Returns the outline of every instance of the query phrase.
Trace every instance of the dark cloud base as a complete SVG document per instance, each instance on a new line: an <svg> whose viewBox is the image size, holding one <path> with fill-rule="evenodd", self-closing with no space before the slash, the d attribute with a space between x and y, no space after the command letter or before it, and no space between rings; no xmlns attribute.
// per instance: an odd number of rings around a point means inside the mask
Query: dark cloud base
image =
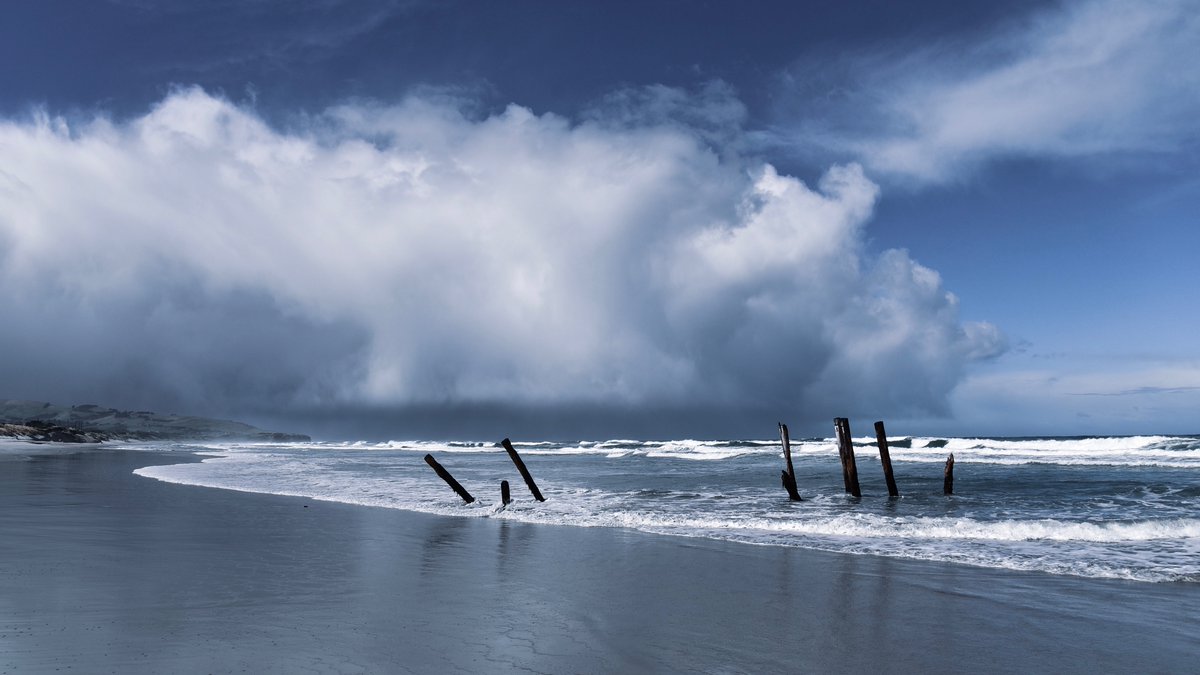
<svg viewBox="0 0 1200 675"><path fill-rule="evenodd" d="M278 412L250 413L249 419L256 424L310 435L319 440L359 440L376 441L421 439L496 442L505 437L525 441L549 440L560 441L632 438L645 440L693 438L702 439L771 439L777 435L777 422L788 423L794 437L831 437L833 418L780 407L689 406L673 408L569 404L536 407L494 404L448 404L396 408L326 407ZM875 418L864 419L857 425L868 431Z"/></svg>

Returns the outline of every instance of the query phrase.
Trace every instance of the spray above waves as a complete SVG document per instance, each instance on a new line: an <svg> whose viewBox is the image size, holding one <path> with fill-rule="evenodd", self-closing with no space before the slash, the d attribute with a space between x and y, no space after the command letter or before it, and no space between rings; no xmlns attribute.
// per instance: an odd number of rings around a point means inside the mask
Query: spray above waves
<svg viewBox="0 0 1200 675"><path fill-rule="evenodd" d="M1025 439L903 437L889 438L893 462L943 463L948 453L954 453L958 461L1004 465L1039 464L1114 466L1150 466L1200 469L1200 437L1138 436L1134 437L1104 437ZM771 456L781 453L778 440L693 440L645 441L624 439L601 441L513 443L523 455L543 456L598 455L614 458L640 456L702 461L727 460L751 456ZM495 442L394 441L381 442L351 442L288 444L289 448L314 450L349 449L473 454L495 452L501 447ZM809 439L792 440L792 450L797 456L818 457L836 453L836 439ZM858 437L853 439L856 450L870 458L875 446L875 438ZM274 444L217 444L205 446L218 451L254 448L272 448Z"/></svg>

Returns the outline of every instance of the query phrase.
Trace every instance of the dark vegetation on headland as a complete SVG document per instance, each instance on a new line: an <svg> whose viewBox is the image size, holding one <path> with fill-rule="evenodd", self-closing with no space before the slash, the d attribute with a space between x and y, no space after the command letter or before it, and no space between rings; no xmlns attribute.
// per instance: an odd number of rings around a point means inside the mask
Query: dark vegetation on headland
<svg viewBox="0 0 1200 675"><path fill-rule="evenodd" d="M148 411L124 411L91 404L72 406L60 406L49 403L17 400L0 400L0 437L40 442L75 443L96 443L108 441L146 441L161 440L293 442L312 440L306 435L265 431L244 423L190 416L156 413Z"/></svg>

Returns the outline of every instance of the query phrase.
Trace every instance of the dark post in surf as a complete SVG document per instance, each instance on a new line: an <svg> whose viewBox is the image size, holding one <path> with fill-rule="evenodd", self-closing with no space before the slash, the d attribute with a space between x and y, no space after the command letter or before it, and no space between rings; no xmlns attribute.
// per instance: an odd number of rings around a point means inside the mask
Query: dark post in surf
<svg viewBox="0 0 1200 675"><path fill-rule="evenodd" d="M503 506L507 506L511 501L510 488L509 484L507 480L501 480L501 500Z"/></svg>
<svg viewBox="0 0 1200 675"><path fill-rule="evenodd" d="M877 438L877 444L879 449L881 461L890 498L891 497L899 497L899 492L893 474L885 428L883 421L878 421L874 424Z"/></svg>
<svg viewBox="0 0 1200 675"><path fill-rule="evenodd" d="M520 473L534 497L540 502L544 502L545 500L521 458L513 447L508 438L504 438L502 442L504 448Z"/></svg>
<svg viewBox="0 0 1200 675"><path fill-rule="evenodd" d="M796 480L790 448L790 439L788 429L786 425L782 423L778 423L782 442L784 455L786 463L786 470L782 472L782 483L789 496L790 500L795 501L802 501L797 489Z"/></svg>
<svg viewBox="0 0 1200 675"><path fill-rule="evenodd" d="M848 418L835 418L834 422L838 441L839 453L842 465L845 488L846 492L855 497L861 497L861 491L858 479L852 440Z"/></svg>
<svg viewBox="0 0 1200 675"><path fill-rule="evenodd" d="M473 503L475 499L448 471L437 462L431 454L426 454L424 458L426 462L437 474L441 478L468 504Z"/></svg>
<svg viewBox="0 0 1200 675"><path fill-rule="evenodd" d="M944 474L944 495L953 495L953 483L954 479L953 475L954 463L954 455L951 453L948 457L945 465Z"/></svg>

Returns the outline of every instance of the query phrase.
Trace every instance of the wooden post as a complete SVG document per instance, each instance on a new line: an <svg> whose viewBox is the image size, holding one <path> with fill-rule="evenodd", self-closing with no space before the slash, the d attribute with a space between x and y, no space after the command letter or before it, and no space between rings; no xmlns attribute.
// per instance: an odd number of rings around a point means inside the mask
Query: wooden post
<svg viewBox="0 0 1200 675"><path fill-rule="evenodd" d="M842 418L839 417L834 419L835 433L840 462L843 469L844 488L847 493L850 491L849 484L848 475L846 471L845 454L843 439Z"/></svg>
<svg viewBox="0 0 1200 675"><path fill-rule="evenodd" d="M951 453L948 457L945 465L944 474L944 495L953 495L953 481L954 455Z"/></svg>
<svg viewBox="0 0 1200 675"><path fill-rule="evenodd" d="M899 497L899 492L893 474L890 458L889 448L883 421L878 421L874 424L876 433L878 448L879 448L881 461L890 497Z"/></svg>
<svg viewBox="0 0 1200 675"><path fill-rule="evenodd" d="M839 452L843 469L844 484L846 492L856 497L861 497L861 492L859 484L849 423L848 418L835 418L835 429L838 438Z"/></svg>
<svg viewBox="0 0 1200 675"><path fill-rule="evenodd" d="M459 482L444 468L437 462L431 454L426 454L424 458L426 462L467 504L473 503L475 500Z"/></svg>
<svg viewBox="0 0 1200 675"><path fill-rule="evenodd" d="M503 480L501 483L501 491L502 505L507 506L511 502L510 489L509 484L507 480Z"/></svg>
<svg viewBox="0 0 1200 675"><path fill-rule="evenodd" d="M502 445L517 468L534 497L540 502L544 502L545 500L521 458L513 447L508 438L502 440Z"/></svg>
<svg viewBox="0 0 1200 675"><path fill-rule="evenodd" d="M786 471L782 472L782 482L785 489L788 493L790 500L795 501L802 501L797 489L795 475L790 448L790 438L787 426L782 423L778 423L781 437L786 465Z"/></svg>

